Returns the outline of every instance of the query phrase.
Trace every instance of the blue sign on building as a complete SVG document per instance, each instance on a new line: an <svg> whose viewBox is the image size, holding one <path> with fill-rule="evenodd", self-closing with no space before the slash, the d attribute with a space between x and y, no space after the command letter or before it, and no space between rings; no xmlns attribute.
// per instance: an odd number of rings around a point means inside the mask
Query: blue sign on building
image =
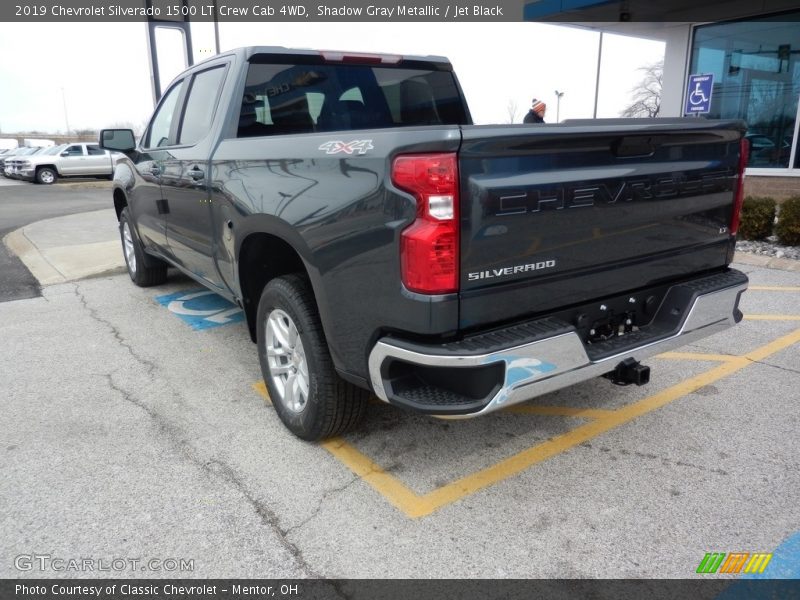
<svg viewBox="0 0 800 600"><path fill-rule="evenodd" d="M684 114L688 115L695 114L706 114L710 112L711 100L713 85L713 74L695 74L689 76Z"/></svg>

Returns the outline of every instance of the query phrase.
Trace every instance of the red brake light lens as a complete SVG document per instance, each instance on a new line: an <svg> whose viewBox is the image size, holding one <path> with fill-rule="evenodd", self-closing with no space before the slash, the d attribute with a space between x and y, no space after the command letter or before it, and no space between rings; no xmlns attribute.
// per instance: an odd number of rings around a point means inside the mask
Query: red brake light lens
<svg viewBox="0 0 800 600"><path fill-rule="evenodd" d="M417 219L401 233L401 276L406 288L417 293L430 294L454 293L458 291L459 243L458 226L458 179L457 158L455 153L404 155L395 158L392 168L392 181L397 187L414 195L417 201Z"/></svg>
<svg viewBox="0 0 800 600"><path fill-rule="evenodd" d="M737 234L740 222L741 212L744 196L744 185L745 171L749 157L749 150L750 146L749 142L746 138L742 138L740 142L740 155L739 159L737 183L733 209L730 226L730 233L733 237Z"/></svg>

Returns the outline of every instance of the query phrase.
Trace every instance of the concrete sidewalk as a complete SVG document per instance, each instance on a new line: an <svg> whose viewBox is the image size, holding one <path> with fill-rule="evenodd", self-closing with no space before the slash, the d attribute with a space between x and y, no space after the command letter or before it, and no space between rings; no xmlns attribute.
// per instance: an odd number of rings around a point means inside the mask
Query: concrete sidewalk
<svg viewBox="0 0 800 600"><path fill-rule="evenodd" d="M117 221L114 209L108 209L49 219L30 224L7 235L4 240L8 248L21 259L42 286L77 280L92 276L125 270L125 265L120 242ZM737 253L735 259L736 263L800 272L800 261Z"/></svg>
<svg viewBox="0 0 800 600"><path fill-rule="evenodd" d="M123 270L125 265L120 242L115 212L112 208L43 220L23 227L7 235L4 241L9 250L18 256L42 286L83 279L90 276Z"/></svg>

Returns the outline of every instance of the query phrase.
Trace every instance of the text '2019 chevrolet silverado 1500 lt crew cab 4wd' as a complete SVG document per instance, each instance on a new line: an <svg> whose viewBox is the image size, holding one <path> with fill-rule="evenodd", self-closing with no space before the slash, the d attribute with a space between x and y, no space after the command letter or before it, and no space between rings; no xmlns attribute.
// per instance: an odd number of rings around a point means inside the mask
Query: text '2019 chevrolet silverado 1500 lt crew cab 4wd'
<svg viewBox="0 0 800 600"><path fill-rule="evenodd" d="M744 122L691 119L579 121L553 125L474 126L451 66L443 58L348 54L255 47L226 52L184 72L166 91L138 145L128 129L101 132L103 147L124 152L115 173L114 198L128 271L135 284L146 286L164 281L169 264L243 307L273 405L287 427L303 439L317 439L339 433L358 422L370 391L392 405L438 416L479 416L601 374L619 383L646 383L650 371L637 361L727 328L741 319L737 301L747 285L746 275L730 269L740 209L746 150Z"/></svg>

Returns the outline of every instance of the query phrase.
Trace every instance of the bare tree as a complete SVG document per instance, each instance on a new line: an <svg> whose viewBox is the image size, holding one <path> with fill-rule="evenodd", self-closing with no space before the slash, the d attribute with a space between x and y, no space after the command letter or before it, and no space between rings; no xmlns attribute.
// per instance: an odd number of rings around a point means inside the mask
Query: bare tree
<svg viewBox="0 0 800 600"><path fill-rule="evenodd" d="M513 124L517 122L518 105L516 100L509 99L506 106L508 114L508 123Z"/></svg>
<svg viewBox="0 0 800 600"><path fill-rule="evenodd" d="M641 81L631 90L632 96L632 103L619 114L623 117L657 117L660 111L663 85L663 59L652 64L640 68L644 75Z"/></svg>

